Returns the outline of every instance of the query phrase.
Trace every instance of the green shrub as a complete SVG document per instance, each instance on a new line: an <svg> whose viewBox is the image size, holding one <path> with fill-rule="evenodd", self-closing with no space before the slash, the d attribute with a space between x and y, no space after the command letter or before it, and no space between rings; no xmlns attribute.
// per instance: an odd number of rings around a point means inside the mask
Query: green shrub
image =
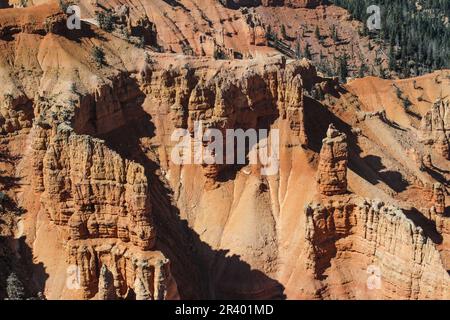
<svg viewBox="0 0 450 320"><path fill-rule="evenodd" d="M92 57L95 63L100 67L104 65L106 65L105 56L105 54L102 48L95 45L92 51Z"/></svg>
<svg viewBox="0 0 450 320"><path fill-rule="evenodd" d="M67 10L69 6L73 4L73 2L72 1L62 0L58 0L59 8L60 8L62 12L67 13Z"/></svg>
<svg viewBox="0 0 450 320"><path fill-rule="evenodd" d="M25 290L23 284L18 277L15 272L11 272L6 281L6 287L7 295L9 300L24 300L25 298Z"/></svg>
<svg viewBox="0 0 450 320"><path fill-rule="evenodd" d="M112 32L114 29L114 18L111 12L107 11L103 12L98 12L97 15L97 20L99 24L100 28L108 32Z"/></svg>

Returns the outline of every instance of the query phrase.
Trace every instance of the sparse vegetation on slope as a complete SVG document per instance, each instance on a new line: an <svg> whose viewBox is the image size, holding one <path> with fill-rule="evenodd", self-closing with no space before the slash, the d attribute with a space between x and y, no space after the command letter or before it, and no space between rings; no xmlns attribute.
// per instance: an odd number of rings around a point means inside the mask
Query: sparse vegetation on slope
<svg viewBox="0 0 450 320"><path fill-rule="evenodd" d="M385 41L390 60L390 69L402 77L421 75L431 71L450 67L450 25L449 21L450 13L450 0L421 0L417 1L405 0L381 0L377 2L381 9L381 30L374 32L369 32L365 26L364 33ZM365 22L369 16L366 10L369 6L375 4L370 0L333 0L335 4L348 10L354 18Z"/></svg>

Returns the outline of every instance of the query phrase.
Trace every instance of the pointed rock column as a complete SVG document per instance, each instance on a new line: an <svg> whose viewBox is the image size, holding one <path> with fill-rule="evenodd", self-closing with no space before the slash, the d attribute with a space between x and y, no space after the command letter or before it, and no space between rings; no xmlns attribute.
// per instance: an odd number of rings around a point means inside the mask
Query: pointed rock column
<svg viewBox="0 0 450 320"><path fill-rule="evenodd" d="M103 265L100 271L99 281L98 288L98 299L101 300L115 300L116 298L114 283L114 279L113 275L108 269L105 264Z"/></svg>
<svg viewBox="0 0 450 320"><path fill-rule="evenodd" d="M433 193L432 198L433 208L436 213L442 215L445 213L446 204L445 201L445 197L446 191L443 185L439 183L435 183L433 186Z"/></svg>
<svg viewBox="0 0 450 320"><path fill-rule="evenodd" d="M328 196L334 195L345 194L347 191L347 175L348 151L346 139L347 139L346 135L339 131L331 124L328 129L326 138L323 141L322 150L321 148L318 170L318 178L317 176L319 190L320 194Z"/></svg>
<svg viewBox="0 0 450 320"><path fill-rule="evenodd" d="M170 263L168 259L164 259L166 260L159 260L155 267L154 286L155 291L154 295L154 299L157 300L166 300L167 292L167 285L170 275Z"/></svg>
<svg viewBox="0 0 450 320"><path fill-rule="evenodd" d="M438 99L432 106L429 112L422 118L421 125L422 140L428 144L433 145L434 149L446 159L450 159L450 100Z"/></svg>

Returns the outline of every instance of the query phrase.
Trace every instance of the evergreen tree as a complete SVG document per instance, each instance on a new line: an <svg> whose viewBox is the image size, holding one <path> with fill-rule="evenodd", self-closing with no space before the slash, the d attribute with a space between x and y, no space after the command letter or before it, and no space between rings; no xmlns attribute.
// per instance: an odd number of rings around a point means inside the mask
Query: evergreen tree
<svg viewBox="0 0 450 320"><path fill-rule="evenodd" d="M358 72L358 76L359 78L363 78L367 74L368 70L367 66L363 63L362 63L360 67Z"/></svg>
<svg viewBox="0 0 450 320"><path fill-rule="evenodd" d="M412 74L422 74L432 70L450 68L450 28L445 21L450 15L450 0L426 0L420 1L421 9L416 6L416 1L398 0L378 0L377 4L382 9L381 29L376 32L370 32L369 36L373 39L375 34L381 39L385 50L389 55L389 71L396 71L401 77L406 77ZM373 4L373 0L332 0L333 3L348 10L353 18L363 21L363 26L359 31L361 36L367 35L366 22L369 16L365 9ZM408 65L409 61L413 61L417 64L412 66ZM369 49L373 49L371 43Z"/></svg>
<svg viewBox="0 0 450 320"><path fill-rule="evenodd" d="M286 40L288 37L287 38L286 28L284 24L282 25L281 26L281 32L282 38Z"/></svg>
<svg viewBox="0 0 450 320"><path fill-rule="evenodd" d="M6 287L7 295L9 300L24 300L25 298L25 291L24 287L22 283L16 274L17 273L11 272L6 281Z"/></svg>
<svg viewBox="0 0 450 320"><path fill-rule="evenodd" d="M304 52L304 56L306 59L310 60L312 59L312 55L310 49L309 50L309 46L308 43L305 47Z"/></svg>
<svg viewBox="0 0 450 320"><path fill-rule="evenodd" d="M295 55L297 59L300 59L301 57L301 52L300 43L298 40L295 45Z"/></svg>
<svg viewBox="0 0 450 320"><path fill-rule="evenodd" d="M348 65L348 59L347 55L343 55L339 57L338 72L340 80L340 81L345 83L349 74Z"/></svg>
<svg viewBox="0 0 450 320"><path fill-rule="evenodd" d="M335 42L339 41L339 37L337 29L335 25L333 23L331 31L332 37L332 38Z"/></svg>
<svg viewBox="0 0 450 320"><path fill-rule="evenodd" d="M316 26L315 31L315 35L318 40L322 39L321 38L320 30L318 26Z"/></svg>
<svg viewBox="0 0 450 320"><path fill-rule="evenodd" d="M389 69L391 70L395 70L396 68L396 58L394 50L395 49L391 46L389 50Z"/></svg>

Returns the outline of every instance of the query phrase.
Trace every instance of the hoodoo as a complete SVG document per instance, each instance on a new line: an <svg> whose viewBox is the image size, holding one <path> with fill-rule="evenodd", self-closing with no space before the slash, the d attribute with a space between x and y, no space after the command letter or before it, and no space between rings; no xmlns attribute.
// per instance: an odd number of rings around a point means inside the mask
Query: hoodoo
<svg viewBox="0 0 450 320"><path fill-rule="evenodd" d="M347 193L347 175L348 153L348 149L346 139L347 139L346 135L338 131L333 124L330 124L325 137L322 142L322 146L319 157L318 178L319 191L322 195L329 196L343 194Z"/></svg>

